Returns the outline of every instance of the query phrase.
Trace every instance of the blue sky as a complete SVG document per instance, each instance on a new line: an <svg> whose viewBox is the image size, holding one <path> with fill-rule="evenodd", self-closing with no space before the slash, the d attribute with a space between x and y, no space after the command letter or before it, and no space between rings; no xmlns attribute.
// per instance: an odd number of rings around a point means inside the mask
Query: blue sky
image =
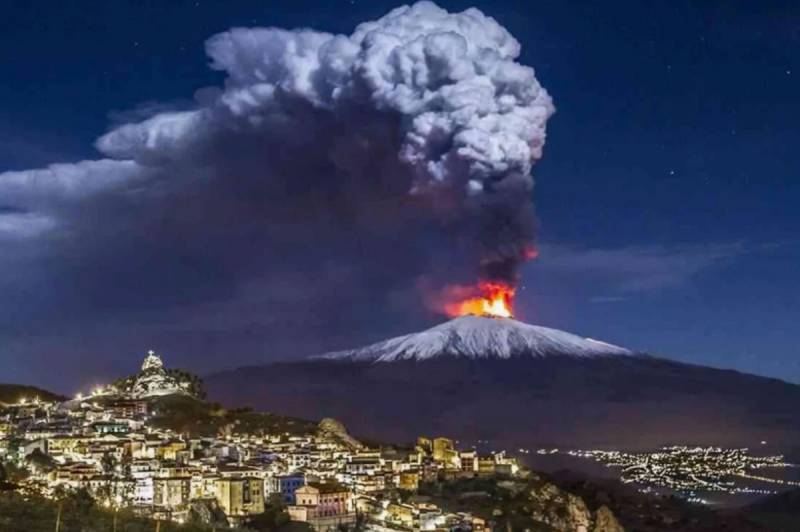
<svg viewBox="0 0 800 532"><path fill-rule="evenodd" d="M800 212L800 127L800 33L796 27L800 11L792 2L519 2L439 2L451 12L475 6L504 26L523 45L519 63L532 66L558 108L549 123L544 156L534 169L540 257L524 268L517 307L520 318L693 363L724 367L800 382L795 332L800 312ZM13 4L0 23L0 173L98 157L93 142L111 128L163 109L188 109L197 88L222 84L223 75L209 68L202 44L211 35L238 26L306 27L348 35L359 22L378 18L398 4L389 2L113 2L35 2ZM275 330L263 316L280 312L281 297L234 302L229 289L209 290L203 274L165 305L143 310L134 293L122 291L108 300L85 293L61 299L44 297L78 278L52 274L25 293L23 313L16 312L20 299L0 298L0 316L25 315L24 324L7 317L0 340L0 361L6 369L0 379L41 383L66 389L134 367L140 354L151 347L164 350L177 363L200 372L357 344L437 322L440 317L389 305L376 295L377 309L365 314L327 315L322 307L309 329L301 318ZM211 304L218 305L214 326L192 317ZM169 271L151 271L149 281L168 290ZM257 282L262 287L282 284L278 273ZM299 331L315 338L292 347ZM377 281L372 291L392 294ZM74 369L76 360L86 361L80 373ZM195 301L194 292L213 292ZM44 271L52 265L33 262ZM55 376L47 368L65 369Z"/></svg>

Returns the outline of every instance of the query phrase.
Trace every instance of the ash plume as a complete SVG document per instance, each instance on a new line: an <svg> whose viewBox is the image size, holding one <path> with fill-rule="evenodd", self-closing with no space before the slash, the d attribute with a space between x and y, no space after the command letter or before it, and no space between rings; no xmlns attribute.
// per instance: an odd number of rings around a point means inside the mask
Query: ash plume
<svg viewBox="0 0 800 532"><path fill-rule="evenodd" d="M498 23L475 8L452 14L427 1L394 9L379 20L361 23L351 35L337 35L305 29L235 28L209 38L205 45L211 68L225 73L224 86L198 89L193 109L159 110L145 120L117 125L95 142L103 159L53 165L44 169L0 173L0 244L14 252L0 258L0 291L19 304L14 310L0 309L0 320L11 321L59 303L82 308L87 315L123 305L126 312L181 307L192 320L219 323L219 304L262 313L278 300L291 300L281 312L314 321L329 308L341 308L342 298L375 300L377 293L386 294L384 303L398 313L412 306L411 297L403 295L423 277L443 285L454 275L514 280L519 265L533 249L534 226L531 167L542 156L546 123L555 108L530 67L517 63L521 45ZM51 282L53 288L39 308L25 297L33 283ZM285 330L285 324L262 324L263 330ZM278 276L293 280L273 286Z"/></svg>

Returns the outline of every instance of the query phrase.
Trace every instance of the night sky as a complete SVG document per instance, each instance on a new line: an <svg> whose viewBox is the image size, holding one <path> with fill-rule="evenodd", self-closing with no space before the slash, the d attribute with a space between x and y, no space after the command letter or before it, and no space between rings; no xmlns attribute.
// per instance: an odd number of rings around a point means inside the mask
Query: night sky
<svg viewBox="0 0 800 532"><path fill-rule="evenodd" d="M206 87L223 87L224 73L210 68L203 42L233 27L308 28L348 36L359 23L380 18L399 2L238 1L74 2L10 2L0 25L0 382L24 382L69 391L134 370L148 348L161 352L169 364L199 373L350 347L429 326L444 319L422 303L428 283L447 278L451 259L441 233L427 231L430 221L398 204L399 218L382 213L371 223L336 191L313 153L274 165L287 180L277 188L293 201L277 225L271 185L239 181L235 193L223 188L218 174L170 177L164 196L150 202L151 189L135 189L136 200L117 201L101 195L76 206L53 205L42 183L24 208L2 186L13 174L54 164L102 159L94 142L109 130L164 112L192 110ZM523 46L518 62L532 67L555 103L542 159L533 167L539 258L524 266L517 303L517 318L683 361L726 368L800 382L797 330L800 294L800 7L794 2L559 2L438 2L452 13L474 6L506 28ZM266 156L247 138L233 137L189 152L190 158L246 175L262 157L282 158L274 138ZM49 238L50 224L34 207L57 213L61 236ZM306 190L321 188L326 193L306 198ZM333 209L324 199L336 196Z"/></svg>

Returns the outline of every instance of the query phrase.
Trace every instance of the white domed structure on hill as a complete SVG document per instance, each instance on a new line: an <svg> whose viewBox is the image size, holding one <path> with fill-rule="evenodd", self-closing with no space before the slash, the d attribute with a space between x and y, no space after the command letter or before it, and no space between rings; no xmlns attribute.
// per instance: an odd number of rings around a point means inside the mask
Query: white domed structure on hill
<svg viewBox="0 0 800 532"><path fill-rule="evenodd" d="M150 350L145 358L141 367L141 371L145 372L149 370L154 370L163 369L164 365L160 357L156 355L154 351Z"/></svg>
<svg viewBox="0 0 800 532"><path fill-rule="evenodd" d="M140 373L136 377L135 381L131 389L131 395L138 398L168 395L182 393L187 393L189 387L188 383L181 383L176 379L168 374L164 367L163 361L151 350L147 355L143 362Z"/></svg>

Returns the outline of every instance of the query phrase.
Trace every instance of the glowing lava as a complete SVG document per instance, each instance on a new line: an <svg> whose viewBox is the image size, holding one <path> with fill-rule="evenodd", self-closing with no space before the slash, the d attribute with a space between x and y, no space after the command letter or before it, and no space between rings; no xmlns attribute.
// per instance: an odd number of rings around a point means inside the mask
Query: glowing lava
<svg viewBox="0 0 800 532"><path fill-rule="evenodd" d="M515 288L506 284L494 282L483 282L478 285L479 296L470 298L460 301L445 304L445 312L452 317L471 315L513 318L512 304L515 293Z"/></svg>

